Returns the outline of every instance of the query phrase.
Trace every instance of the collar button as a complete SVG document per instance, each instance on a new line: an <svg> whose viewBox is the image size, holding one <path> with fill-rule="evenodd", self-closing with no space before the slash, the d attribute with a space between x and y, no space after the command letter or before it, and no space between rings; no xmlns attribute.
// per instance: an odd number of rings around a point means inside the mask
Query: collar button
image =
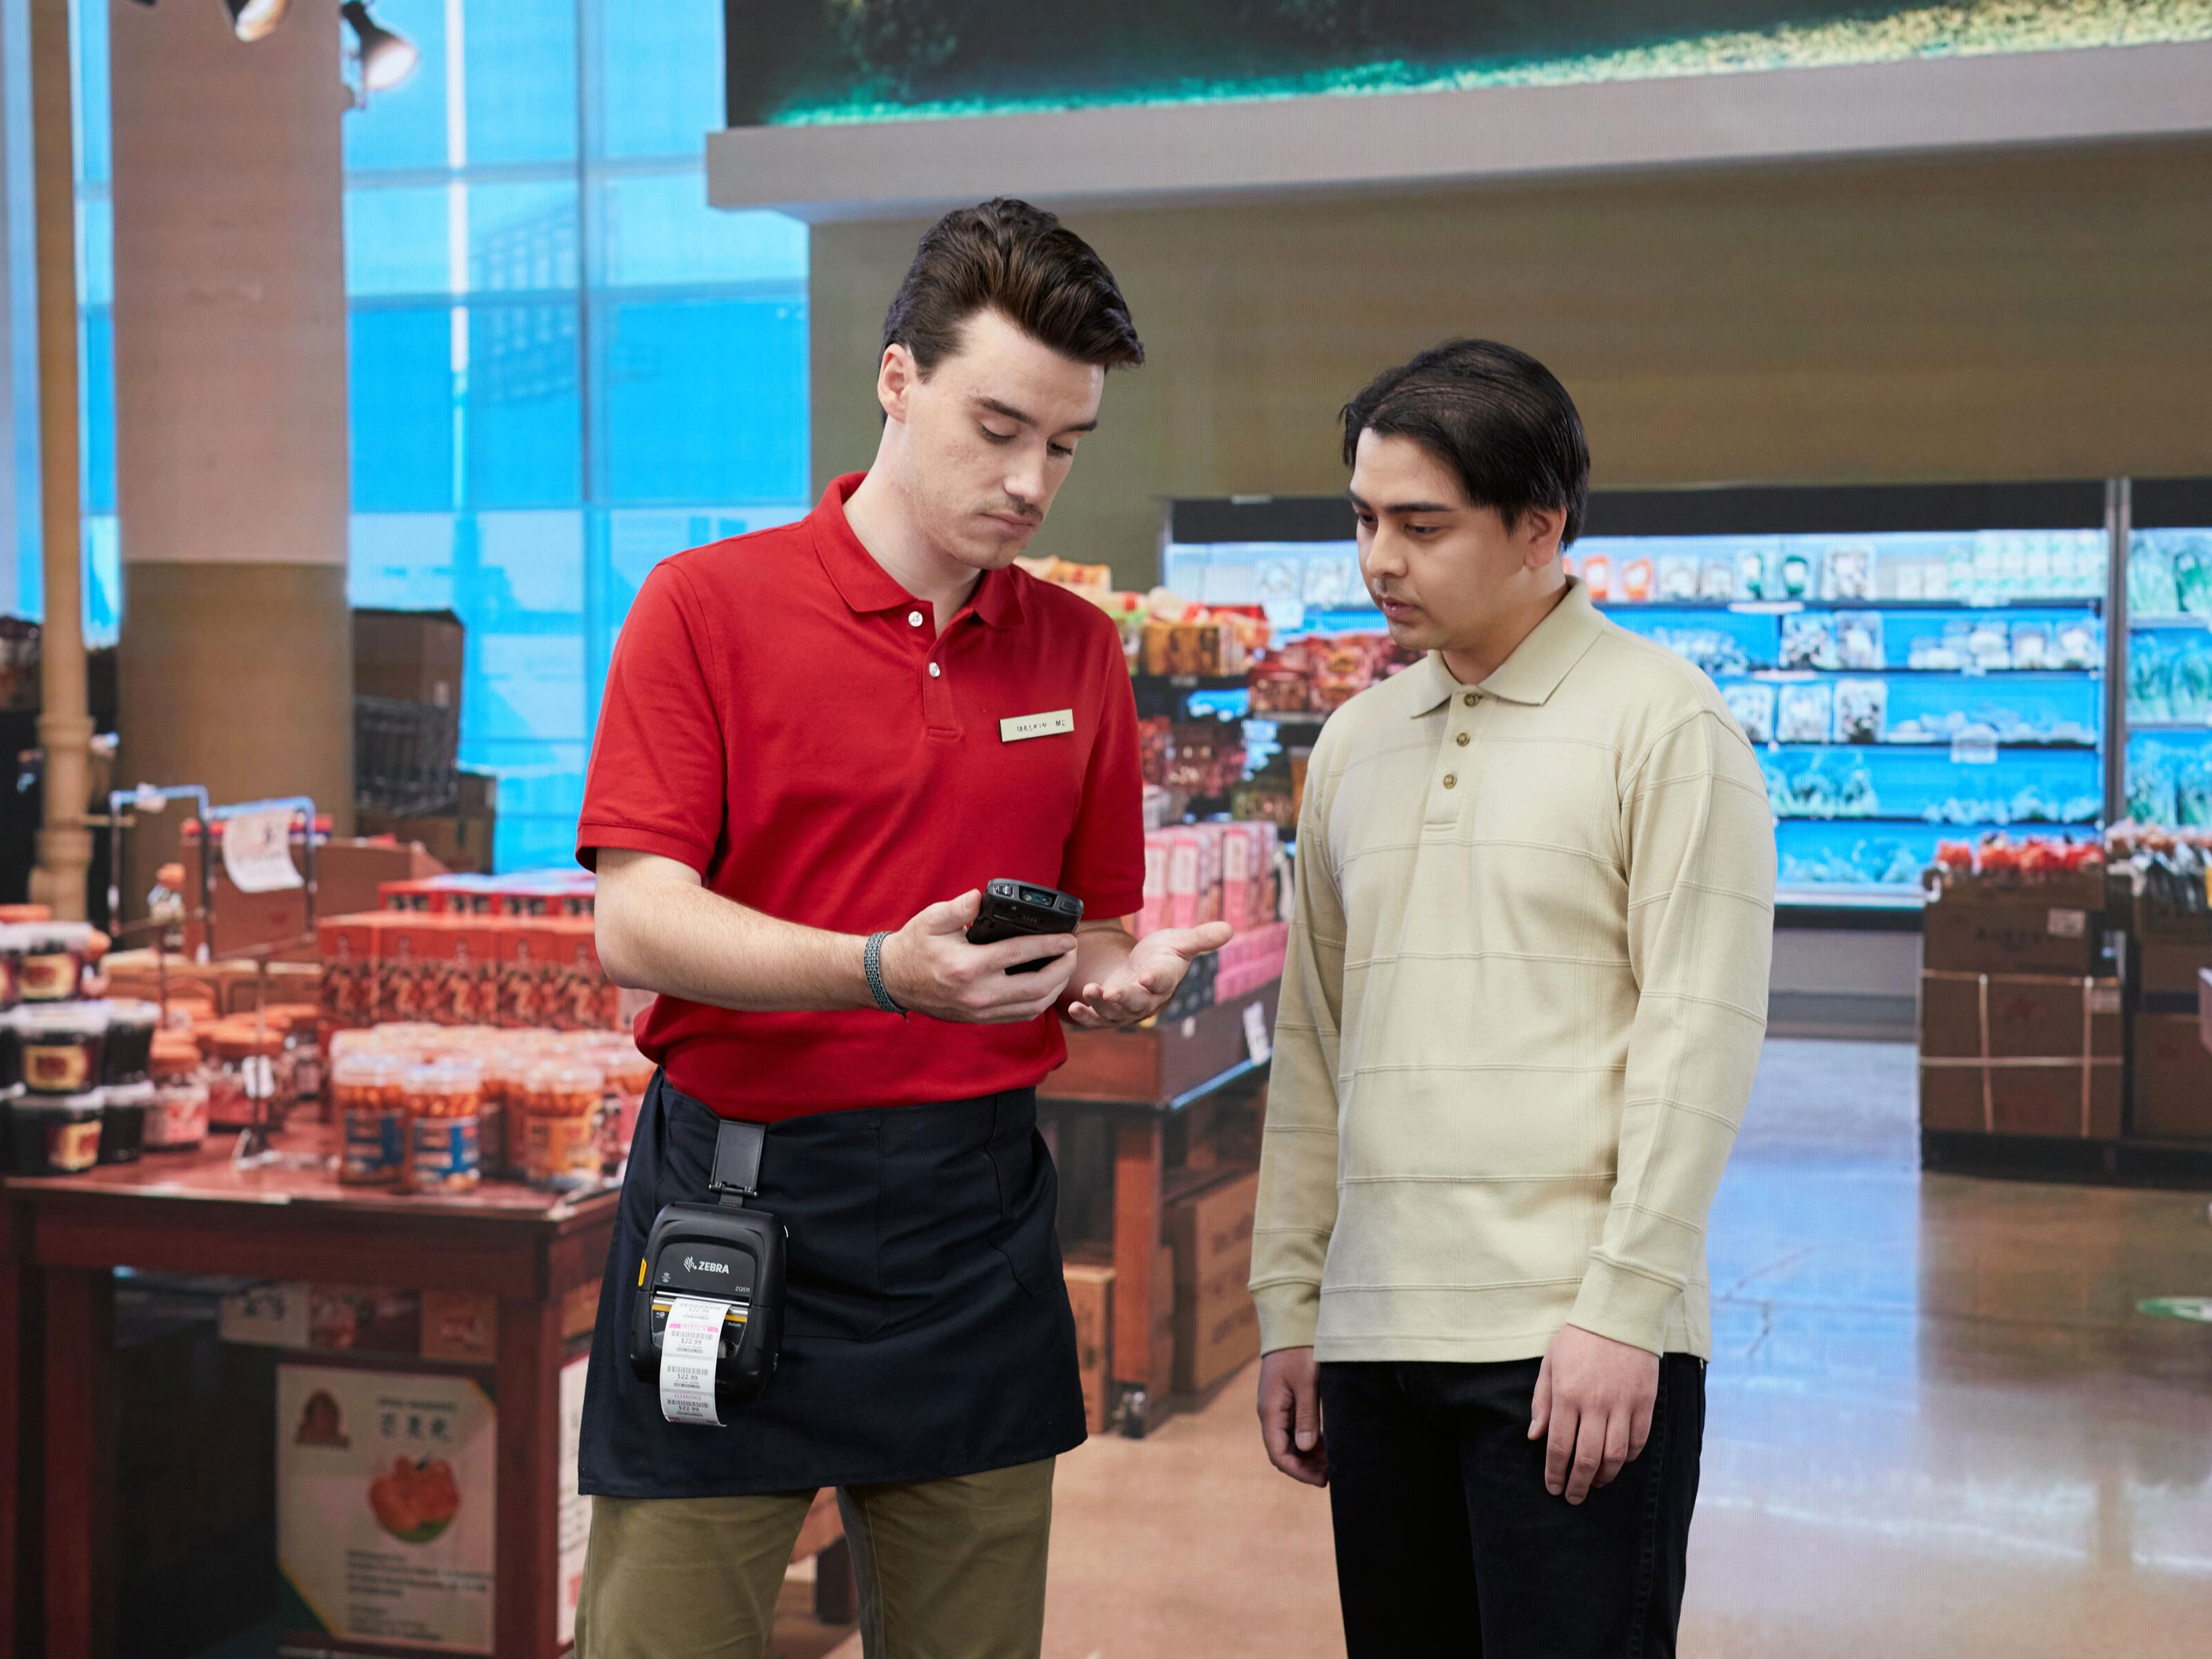
<svg viewBox="0 0 2212 1659"><path fill-rule="evenodd" d="M1480 700L1480 694L1470 691L1464 694L1462 700L1464 706L1471 708L1476 706Z"/></svg>

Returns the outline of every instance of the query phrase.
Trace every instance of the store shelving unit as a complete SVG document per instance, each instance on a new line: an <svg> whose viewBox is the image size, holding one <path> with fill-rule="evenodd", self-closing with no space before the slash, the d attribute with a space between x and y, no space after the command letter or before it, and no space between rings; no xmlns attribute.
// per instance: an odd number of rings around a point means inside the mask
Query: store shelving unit
<svg viewBox="0 0 2212 1659"><path fill-rule="evenodd" d="M2212 480L2135 480L2125 484L2122 516L2125 550L2127 610L2114 672L2125 693L2122 810L2140 819L2212 827L2212 639L2199 638L2212 629Z"/></svg>
<svg viewBox="0 0 2212 1659"><path fill-rule="evenodd" d="M1757 742L1776 805L1784 909L1910 924L1936 842L2002 829L2015 834L2095 835L2112 812L2118 778L2110 751L2114 489L2098 481L2054 484L1705 489L1598 493L1574 556L1580 569L1602 559L1608 579L1601 608L1624 626L1670 646L1711 673ZM1280 635L1384 631L1380 614L1362 608L1348 510L1340 500L1177 501L1164 546L1163 581L1178 592L1213 604L1263 604ZM1248 745L1309 742L1321 715L1250 716ZM1835 703L1839 688L1877 715L1838 725ZM1212 686L1187 705L1233 716L1243 711ZM1637 564L1644 598L1620 598ZM1798 715L1795 733L1782 724L1785 705Z"/></svg>

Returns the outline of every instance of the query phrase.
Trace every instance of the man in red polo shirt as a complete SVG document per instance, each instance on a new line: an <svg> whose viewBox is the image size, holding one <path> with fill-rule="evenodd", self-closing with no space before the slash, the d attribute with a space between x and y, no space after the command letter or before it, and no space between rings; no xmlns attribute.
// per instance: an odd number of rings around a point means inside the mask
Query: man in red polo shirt
<svg viewBox="0 0 2212 1659"><path fill-rule="evenodd" d="M579 833L579 858L597 867L599 951L618 982L658 992L640 1041L662 1067L639 1121L600 1305L585 1414L580 1478L595 1508L577 1635L582 1659L763 1651L782 1570L814 1492L836 1486L854 1551L869 1655L1033 1656L1040 1641L1053 1459L1084 1438L1073 1334L1054 1236L1055 1176L1035 1125L1035 1087L1065 1056L1060 1016L1091 1027L1145 1019L1170 999L1192 957L1227 942L1223 925L1131 939L1117 919L1141 908L1142 831L1134 706L1115 627L1096 608L1014 568L1098 416L1106 369L1139 363L1143 353L1112 275L1083 240L1027 204L1000 201L950 215L926 236L887 317L877 385L886 422L874 467L836 481L805 521L672 556L651 573L625 624L611 667ZM782 1362L768 1389L720 1429L672 1425L625 1358L646 1233L661 1205L702 1201L721 1121L764 1125L757 1202L790 1231ZM1061 889L1085 902L1078 933L975 946L964 935L994 877Z"/></svg>

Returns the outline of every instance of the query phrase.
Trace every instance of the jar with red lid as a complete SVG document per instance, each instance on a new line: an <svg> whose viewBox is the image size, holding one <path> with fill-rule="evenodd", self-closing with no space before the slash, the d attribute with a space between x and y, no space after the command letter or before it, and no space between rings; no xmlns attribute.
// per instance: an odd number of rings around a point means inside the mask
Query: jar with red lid
<svg viewBox="0 0 2212 1659"><path fill-rule="evenodd" d="M158 1036L151 1048L149 1067L155 1094L146 1121L145 1144L149 1152L183 1152L195 1149L203 1144L209 1128L209 1091L204 1073L204 1063L197 1045L186 1039Z"/></svg>
<svg viewBox="0 0 2212 1659"><path fill-rule="evenodd" d="M88 962L93 958L95 930L85 923L49 922L25 926L21 936L21 954L16 969L20 1000L25 1003L71 1001L79 996Z"/></svg>

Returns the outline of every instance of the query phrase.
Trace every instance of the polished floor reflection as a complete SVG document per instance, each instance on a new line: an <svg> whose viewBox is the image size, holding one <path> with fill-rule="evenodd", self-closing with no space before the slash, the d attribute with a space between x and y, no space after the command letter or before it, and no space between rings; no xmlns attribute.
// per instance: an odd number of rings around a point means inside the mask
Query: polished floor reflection
<svg viewBox="0 0 2212 1659"><path fill-rule="evenodd" d="M1908 1046L1777 1041L1770 1044L1754 1100L1712 1219L1716 1334L1704 1479L1681 1650L1686 1659L2200 1658L2212 1650L2212 1328L2138 1315L2142 1297L2212 1293L2212 1234L2205 1196L1920 1177L1914 1152L1914 1051ZM1047 1659L1211 1656L1292 1659L1341 1654L1324 1498L1273 1474L1259 1451L1247 1372L1200 1410L1174 1419L1146 1443L1096 1440L1064 1462L1059 1476Z"/></svg>

